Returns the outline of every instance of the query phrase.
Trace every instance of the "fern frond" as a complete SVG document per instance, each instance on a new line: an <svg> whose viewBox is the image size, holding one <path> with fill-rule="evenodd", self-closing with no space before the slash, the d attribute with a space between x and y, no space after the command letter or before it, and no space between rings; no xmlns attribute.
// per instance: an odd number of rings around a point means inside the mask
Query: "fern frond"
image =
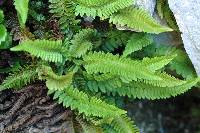
<svg viewBox="0 0 200 133"><path fill-rule="evenodd" d="M159 72L157 72L154 74L158 76L163 80L140 80L140 81L145 83L146 84L150 84L154 86L163 87L173 87L184 84L187 82L183 80L180 80L172 76L167 74L168 73L162 72L163 73Z"/></svg>
<svg viewBox="0 0 200 133"><path fill-rule="evenodd" d="M122 115L122 116L115 117L112 122L111 125L118 133L138 133L140 132L138 128L136 126L132 120L131 122L131 119L126 116Z"/></svg>
<svg viewBox="0 0 200 133"><path fill-rule="evenodd" d="M74 1L78 4L76 7L76 15L85 16L83 15L94 17L98 16L105 19L112 15L114 13L121 9L123 9L133 4L133 0L111 0L113 1L107 0L78 0Z"/></svg>
<svg viewBox="0 0 200 133"><path fill-rule="evenodd" d="M177 24L176 25L176 20L173 14L173 13L169 7L168 2L165 3L167 4L163 7L163 11L164 17L166 21L169 26L170 27L174 29L174 30L178 30L179 28Z"/></svg>
<svg viewBox="0 0 200 133"><path fill-rule="evenodd" d="M197 76L194 69L192 64L187 54L183 50L179 49L176 48L171 46L165 45L158 45L154 44L145 49L145 53L146 53L151 56L163 56L163 55L167 56L176 54L177 55L169 64L169 68L172 70L176 71L176 73L183 77L183 78L188 79L196 78Z"/></svg>
<svg viewBox="0 0 200 133"><path fill-rule="evenodd" d="M73 30L77 29L78 26L76 25L80 22L77 20L76 21L75 10L76 4L71 0L49 0L50 4L49 6L50 10L49 12L53 14L54 16L54 17L59 19L59 24L61 29L65 31L70 29L71 27Z"/></svg>
<svg viewBox="0 0 200 133"><path fill-rule="evenodd" d="M137 98L150 99L154 100L155 99L161 99L169 98L173 96L175 96L174 97L183 93L184 93L189 90L200 81L200 78L195 78L197 79L193 79L189 80L183 84L173 87L161 87L155 86L148 84L147 84L140 82L132 82L130 86L128 88L133 90L128 93L131 93L132 97Z"/></svg>
<svg viewBox="0 0 200 133"><path fill-rule="evenodd" d="M74 36L73 40L71 40L72 45L70 47L69 51L72 57L80 58L81 56L85 55L87 51L91 49L93 44L92 43L91 41L93 36L96 34L96 31L92 29L85 29L81 31Z"/></svg>
<svg viewBox="0 0 200 133"><path fill-rule="evenodd" d="M150 71L145 67L144 67L140 61L134 61L130 59L122 58L121 58L117 55L113 55L109 53L107 54L99 52L100 53L98 53L94 52L96 53L91 53L84 57L84 62L85 62L84 66L86 70L89 74L102 73L110 73L114 75L117 75L124 79L125 79L128 81L142 79L156 80L160 80L161 79L157 76L151 71Z"/></svg>
<svg viewBox="0 0 200 133"><path fill-rule="evenodd" d="M149 70L154 71L158 70L162 68L166 65L170 63L174 58L175 60L176 55L169 55L167 56L163 56L151 58L146 57L144 58L143 59L141 64L149 69Z"/></svg>
<svg viewBox="0 0 200 133"><path fill-rule="evenodd" d="M70 72L68 74L60 76L54 73L51 67L45 66L41 66L41 67L37 69L38 74L40 79L45 80L46 80L46 86L47 86L49 90L62 90L68 86L70 86L71 85L74 73Z"/></svg>
<svg viewBox="0 0 200 133"><path fill-rule="evenodd" d="M115 76L114 76L110 74L104 74L100 75L86 75L87 77L87 85L88 89L95 92L99 92L99 90L104 93L108 93L112 92L112 94L115 94L115 91L112 91L116 89L116 88L120 88L122 87L122 83L120 79Z"/></svg>
<svg viewBox="0 0 200 133"><path fill-rule="evenodd" d="M102 34L106 36L104 37L107 39L103 40L103 42L100 47L100 51L111 52L117 49L122 46L124 46L129 39L131 35L132 34L127 32L116 30L112 30L112 31L104 33Z"/></svg>
<svg viewBox="0 0 200 133"><path fill-rule="evenodd" d="M62 45L62 41L58 41L40 40L31 41L33 40L27 40L12 48L11 47L11 51L25 51L29 53L34 56L39 57L43 60L53 62L58 62L62 63L64 59L64 54L65 50L63 46Z"/></svg>
<svg viewBox="0 0 200 133"><path fill-rule="evenodd" d="M56 91L54 95L54 99L58 99L59 104L60 103L63 103L63 106L67 108L68 107L69 107L73 110L77 110L80 112L78 113L83 113L87 116L93 116L103 118L109 117L113 117L121 115L126 113L126 111L117 108L117 107L108 104L95 97L91 97L75 88L71 87L69 87L62 91Z"/></svg>
<svg viewBox="0 0 200 133"><path fill-rule="evenodd" d="M3 82L0 86L0 91L7 89L12 89L10 88L19 89L28 84L36 79L37 79L37 73L35 68L26 67L28 68L23 68L10 74Z"/></svg>
<svg viewBox="0 0 200 133"><path fill-rule="evenodd" d="M169 31L171 31L173 30L167 27L162 26L151 17L145 10L131 7L129 7L124 9L119 11L120 12L115 13L111 16L109 21L114 24L122 26L126 26L133 29L137 31L141 31L149 33L154 33L156 34Z"/></svg>
<svg viewBox="0 0 200 133"><path fill-rule="evenodd" d="M6 41L8 33L7 32L7 31L6 27L2 24L0 24L0 47L1 45L4 41Z"/></svg>
<svg viewBox="0 0 200 133"><path fill-rule="evenodd" d="M138 34L133 34L130 38L130 39L127 44L123 53L124 58L125 57L134 52L140 50L144 47L148 46L149 45L153 42L153 39L150 35L141 33L136 33Z"/></svg>
<svg viewBox="0 0 200 133"><path fill-rule="evenodd" d="M97 126L94 125L94 124L87 122L84 121L79 118L79 119L76 120L80 123L80 124L83 130L83 133L103 133L103 131L101 127Z"/></svg>
<svg viewBox="0 0 200 133"><path fill-rule="evenodd" d="M18 16L20 24L22 27L25 25L28 15L28 10L29 0L14 0L14 4L17 11Z"/></svg>
<svg viewBox="0 0 200 133"><path fill-rule="evenodd" d="M157 5L156 6L158 14L161 18L162 20L164 16L163 13L163 9L166 3L166 0L158 0L156 1Z"/></svg>

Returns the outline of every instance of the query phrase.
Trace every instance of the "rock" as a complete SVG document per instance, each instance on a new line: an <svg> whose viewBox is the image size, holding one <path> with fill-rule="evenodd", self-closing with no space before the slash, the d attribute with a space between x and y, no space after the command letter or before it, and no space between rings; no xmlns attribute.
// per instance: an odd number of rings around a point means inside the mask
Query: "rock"
<svg viewBox="0 0 200 133"><path fill-rule="evenodd" d="M198 0L168 0L170 8L174 14L175 17L178 25L182 34L182 38L186 51L188 54L195 68L198 75L200 76L200 1Z"/></svg>

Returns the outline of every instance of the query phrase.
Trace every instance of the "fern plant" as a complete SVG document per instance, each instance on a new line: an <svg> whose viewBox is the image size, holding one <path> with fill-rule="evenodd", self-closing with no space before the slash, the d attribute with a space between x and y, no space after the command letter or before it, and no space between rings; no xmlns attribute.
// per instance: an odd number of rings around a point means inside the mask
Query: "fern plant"
<svg viewBox="0 0 200 133"><path fill-rule="evenodd" d="M2 41L3 43L6 39L7 35L7 31L6 27L2 24L4 20L4 14L2 10L0 10L0 47L2 45Z"/></svg>
<svg viewBox="0 0 200 133"><path fill-rule="evenodd" d="M54 0L49 0L49 13L47 17L53 15L59 22L60 30L69 30L72 32L64 32L64 40L56 39L49 39L48 31L44 28L47 35L45 39L37 38L30 38L20 41L18 45L14 45L10 50L14 53L19 54L21 59L27 62L25 66L11 74L6 78L0 86L0 90L21 88L26 85L31 83L36 80L45 82L48 89L48 93L52 98L65 107L75 111L79 116L83 116L79 120L84 132L91 132L95 131L99 132L134 133L140 132L135 123L128 118L127 112L116 105L106 102L104 97L117 96L123 96L131 98L148 99L164 99L179 95L189 90L198 83L200 79L196 76L180 79L167 73L168 64L175 69L179 70L176 64L180 59L180 52L172 52L169 54L160 54L153 48L154 44L152 35L149 33L160 33L172 30L168 27L164 27L159 24L142 9L131 7L132 0L124 1L126 0L88 0ZM27 17L28 5L28 1L23 1L24 6L19 7L19 1L15 0L15 4L18 14L20 23L24 29ZM109 25L107 30L103 31L98 28L94 28L96 25L83 19L84 15L94 17L99 17L104 20ZM127 31L118 31L112 24L123 26L127 26L143 33L139 33ZM142 51L147 56L136 58L135 55ZM32 25L37 26L41 24L34 23L29 25L33 30ZM84 26L91 28L83 28ZM82 29L79 24L82 24ZM98 128L93 128L95 126Z"/></svg>

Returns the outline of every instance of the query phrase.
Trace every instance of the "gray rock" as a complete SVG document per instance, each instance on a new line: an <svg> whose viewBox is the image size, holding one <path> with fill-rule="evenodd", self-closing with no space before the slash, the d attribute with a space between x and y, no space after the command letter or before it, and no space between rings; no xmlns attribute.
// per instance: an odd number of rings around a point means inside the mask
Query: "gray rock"
<svg viewBox="0 0 200 133"><path fill-rule="evenodd" d="M182 32L182 38L186 51L188 54L195 68L198 75L200 76L200 0L168 0L169 4L170 7L175 16L176 20L181 32Z"/></svg>

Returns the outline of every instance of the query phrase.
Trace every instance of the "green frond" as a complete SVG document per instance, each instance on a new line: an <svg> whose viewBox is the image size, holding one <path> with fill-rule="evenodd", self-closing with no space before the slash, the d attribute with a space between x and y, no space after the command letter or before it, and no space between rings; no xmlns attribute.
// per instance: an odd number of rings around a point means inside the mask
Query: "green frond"
<svg viewBox="0 0 200 133"><path fill-rule="evenodd" d="M6 27L2 24L4 21L4 14L2 10L0 8L0 45L1 47L2 42L6 41L7 37L7 31Z"/></svg>
<svg viewBox="0 0 200 133"><path fill-rule="evenodd" d="M177 74L182 75L183 78L189 79L197 77L197 75L191 62L186 52L177 49L174 53L178 54L177 55L176 59L175 57L174 59L169 65L169 66L171 70L175 70Z"/></svg>
<svg viewBox="0 0 200 133"><path fill-rule="evenodd" d="M1 45L5 40L6 42L7 37L8 33L7 35L7 30L5 26L2 24L0 24L0 47Z"/></svg>
<svg viewBox="0 0 200 133"><path fill-rule="evenodd" d="M124 46L129 39L131 35L131 33L126 32L117 30L113 30L105 33L102 34L105 35L106 39L104 40L103 41L101 45L100 46L100 51L111 52L112 52L120 47Z"/></svg>
<svg viewBox="0 0 200 133"><path fill-rule="evenodd" d="M115 76L114 76L110 74L104 74L100 75L86 75L87 77L87 85L88 89L94 92L99 92L99 90L104 93L108 93L112 92L112 94L115 94L115 91L112 91L116 89L116 88L120 88L122 87L122 83L120 79Z"/></svg>
<svg viewBox="0 0 200 133"><path fill-rule="evenodd" d="M70 72L65 75L62 75L60 76L54 73L51 67L45 66L41 66L41 67L37 69L38 74L40 79L45 80L46 80L46 86L47 86L49 90L62 90L67 87L71 85L74 74L73 72Z"/></svg>
<svg viewBox="0 0 200 133"><path fill-rule="evenodd" d="M138 133L140 132L138 128L136 126L132 120L131 122L131 119L124 115L116 117L115 117L112 122L111 125L116 131L118 133Z"/></svg>
<svg viewBox="0 0 200 133"><path fill-rule="evenodd" d="M104 133L118 133L112 126L108 125L103 125L103 126L104 131L103 129Z"/></svg>
<svg viewBox="0 0 200 133"><path fill-rule="evenodd" d="M91 53L84 57L84 66L86 70L89 74L102 73L112 73L110 74L121 76L119 77L128 81L141 79L154 80L159 80L161 79L157 76L140 62L141 61L136 61L126 58L121 58L117 55L113 55L110 53L107 54L99 52L100 53L94 52L96 53Z"/></svg>
<svg viewBox="0 0 200 133"><path fill-rule="evenodd" d="M33 80L37 79L37 73L35 68L34 68L26 67L28 68L23 68L18 70L18 71L15 72L10 74L3 82L0 86L0 91L7 89L15 88L13 89L19 89L28 84L32 81L35 81Z"/></svg>
<svg viewBox="0 0 200 133"><path fill-rule="evenodd" d="M188 81L180 80L172 76L167 74L168 73L162 72L163 73L159 72L155 72L155 75L159 76L162 80L140 80L140 81L145 83L146 84L150 84L154 86L163 87L173 87L184 84Z"/></svg>
<svg viewBox="0 0 200 133"><path fill-rule="evenodd" d="M149 69L149 70L154 71L158 70L162 68L166 65L170 63L172 60L176 58L176 55L172 55L174 54L170 55L163 56L151 58L146 57L144 58L143 59L141 64Z"/></svg>
<svg viewBox="0 0 200 133"><path fill-rule="evenodd" d="M55 18L58 18L59 20L59 24L60 28L64 31L72 29L75 30L79 27L76 25L80 22L77 20L76 19L75 10L76 4L71 0L49 0L50 4L49 6L50 10L49 12L53 14Z"/></svg>
<svg viewBox="0 0 200 133"><path fill-rule="evenodd" d="M155 86L148 84L147 84L140 82L135 82L135 81L131 83L127 89L129 88L131 91L129 92L132 97L137 98L150 99L154 100L155 99L162 99L169 98L173 96L174 97L183 93L184 93L189 90L200 81L200 78L195 78L197 79L193 79L189 80L183 84L177 86L171 87L161 87Z"/></svg>
<svg viewBox="0 0 200 133"><path fill-rule="evenodd" d="M28 10L29 0L14 0L14 4L17 11L19 21L21 26L24 27L25 24L28 16Z"/></svg>
<svg viewBox="0 0 200 133"><path fill-rule="evenodd" d="M87 122L84 121L80 119L77 119L77 120L80 124L83 130L83 133L103 133L103 129L101 127L97 126L94 125L94 124Z"/></svg>
<svg viewBox="0 0 200 133"><path fill-rule="evenodd" d="M166 0L157 0L156 3L157 5L156 6L158 14L161 18L162 20L164 16L163 13L163 9L166 3Z"/></svg>
<svg viewBox="0 0 200 133"><path fill-rule="evenodd" d="M140 33L135 33L137 34L133 34L130 38L127 44L123 53L124 58L125 57L136 51L140 50L144 47L145 47L149 45L153 42L153 38L148 34Z"/></svg>
<svg viewBox="0 0 200 133"><path fill-rule="evenodd" d="M0 22L1 24L4 20L4 15L3 10L0 9Z"/></svg>
<svg viewBox="0 0 200 133"><path fill-rule="evenodd" d="M134 94L134 88L128 87L132 85L132 83L125 83L117 77L112 75L107 74L103 74L101 75L92 75L87 77L87 85L88 89L94 92L99 92L100 90L103 94L104 93L115 95L117 94L121 96L127 96L132 97L132 94ZM138 80L139 83L149 84L149 85L157 87L174 87L182 85L186 83L187 83L187 81L176 79L176 78L165 73L156 72L155 75L159 76L162 80Z"/></svg>
<svg viewBox="0 0 200 133"><path fill-rule="evenodd" d="M169 7L168 2L165 3L167 4L163 7L163 11L164 17L166 21L169 26L170 27L174 29L174 30L178 30L179 28L177 24L176 25L176 20L173 13Z"/></svg>
<svg viewBox="0 0 200 133"><path fill-rule="evenodd" d="M113 117L121 115L126 113L126 111L117 108L117 107L108 104L95 97L91 97L75 88L71 87L69 87L62 91L56 91L54 95L54 99L58 99L59 104L60 103L63 103L63 106L67 108L68 107L69 107L73 110L77 110L80 112L78 113L83 113L87 116L93 116L103 118L109 117Z"/></svg>
<svg viewBox="0 0 200 133"><path fill-rule="evenodd" d="M196 73L190 60L187 54L187 53L182 50L176 48L172 46L164 45L158 45L154 44L152 45L146 49L145 48L145 53L146 53L151 56L161 56L165 55L166 56L170 56L175 54L177 55L169 64L169 68L172 70L176 71L176 73L180 75L184 78L187 79L191 79L197 77Z"/></svg>
<svg viewBox="0 0 200 133"><path fill-rule="evenodd" d="M11 51L25 51L29 53L34 56L39 57L43 60L53 62L58 62L62 63L64 59L63 54L64 56L65 49L62 45L62 41L59 40L59 41L40 40L34 40L36 41L28 40L27 40L12 48L11 47Z"/></svg>
<svg viewBox="0 0 200 133"><path fill-rule="evenodd" d="M71 40L72 45L70 47L69 51L71 56L74 57L79 58L84 55L85 55L88 50L92 49L93 44L92 43L92 36L93 38L96 33L96 30L90 29L85 29L83 30L82 30L74 36L73 40Z"/></svg>
<svg viewBox="0 0 200 133"><path fill-rule="evenodd" d="M133 4L133 0L101 0L75 0L75 1L78 5L76 7L76 15L85 16L83 15L94 17L98 16L105 19L112 15L114 13L121 9L123 9Z"/></svg>
<svg viewBox="0 0 200 133"><path fill-rule="evenodd" d="M123 9L118 12L113 14L110 18L109 22L123 27L124 26L126 26L133 29L137 31L141 31L149 33L154 33L156 34L169 31L171 31L173 30L167 27L162 26L151 17L145 10L131 7L130 7Z"/></svg>

